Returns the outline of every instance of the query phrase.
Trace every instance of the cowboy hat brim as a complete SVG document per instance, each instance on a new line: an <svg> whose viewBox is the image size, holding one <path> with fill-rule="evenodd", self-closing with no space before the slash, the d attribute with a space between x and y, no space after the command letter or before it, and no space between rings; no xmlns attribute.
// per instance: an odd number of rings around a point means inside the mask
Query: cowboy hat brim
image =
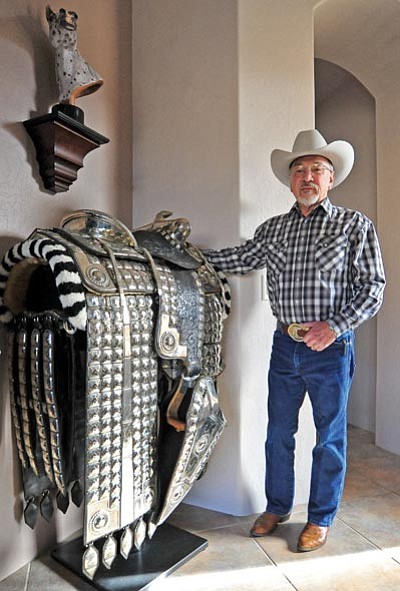
<svg viewBox="0 0 400 591"><path fill-rule="evenodd" d="M351 171L354 163L354 150L350 143L343 140L338 140L319 148L311 148L307 150L289 152L287 151L276 149L271 153L271 166L274 173L278 180L290 188L290 182L289 169L292 162L300 157L309 156L322 156L332 162L335 171L334 188L344 181Z"/></svg>

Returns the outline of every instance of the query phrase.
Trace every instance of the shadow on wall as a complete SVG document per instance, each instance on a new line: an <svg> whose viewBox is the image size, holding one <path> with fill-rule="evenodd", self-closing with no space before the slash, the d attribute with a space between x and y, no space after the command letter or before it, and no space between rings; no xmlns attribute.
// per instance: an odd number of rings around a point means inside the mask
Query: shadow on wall
<svg viewBox="0 0 400 591"><path fill-rule="evenodd" d="M22 122L16 120L15 122L3 124L3 128L21 144L26 149L26 161L31 169L31 175L37 185L37 188L42 192L52 196L52 192L44 187L42 178L39 171L39 166L36 157L36 152L34 144L24 127Z"/></svg>
<svg viewBox="0 0 400 591"><path fill-rule="evenodd" d="M48 39L47 31L44 27L41 7L34 7L25 3L18 2L12 5L16 16L0 19L0 38L15 45L26 54L27 62L31 63L34 75L35 86L34 107L29 113L30 117L46 114L57 100L58 93L55 75L54 56L53 51ZM11 135L26 149L27 161L31 168L32 174L40 190L50 194L44 187L39 173L33 144L23 127L22 122L18 121L3 125L4 129Z"/></svg>
<svg viewBox="0 0 400 591"><path fill-rule="evenodd" d="M10 407L9 403L8 374L7 341L7 330L4 325L0 325L0 349L1 353L0 360L0 377L2 375L0 401L0 448L5 445L4 437L5 433L10 433L10 430L6 428L6 424L11 421ZM20 522L23 518L22 487L16 450L15 442L13 437L13 447L12 468L14 496L15 501L14 506L14 514L16 521ZM0 249L1 257L16 243L20 241L20 238L13 236L0 237Z"/></svg>
<svg viewBox="0 0 400 591"><path fill-rule="evenodd" d="M31 185L32 193L53 194L45 189L37 165L35 148L22 124L22 120L48 114L53 105L58 103L58 86L56 81L55 54L48 37L48 26L45 16L45 0L15 0L11 3L2 3L0 14L0 42L5 54L1 69L3 79L3 100L12 103L17 88L21 105L20 113L10 108L13 114L6 123L2 122L3 128L24 150L26 160L21 156L22 152L18 151L21 162L25 170L25 161L29 165L31 176L34 181ZM111 134L106 132L113 144L107 148L110 163L107 175L105 170L94 173L114 192L112 197L114 213L130 227L132 219L132 26L130 2L123 6L119 3L110 3L113 14L112 28L107 33L109 44L101 42L105 19L100 11L92 21L92 31L88 30L91 12L89 7L81 2L83 33L90 33L91 44L96 47L97 62L104 64L99 67L105 79L104 89L94 111L99 119L93 128L101 130L103 120ZM26 99L22 96L26 88Z"/></svg>
<svg viewBox="0 0 400 591"><path fill-rule="evenodd" d="M30 116L37 116L48 112L51 105L57 102L58 93L54 71L54 55L48 39L47 31L44 30L41 13L38 8L34 9L30 4L25 7L26 14L20 14L10 18L0 19L0 37L4 40L11 42L21 49L26 52L28 59L32 62L36 86L35 103L35 109L30 111Z"/></svg>
<svg viewBox="0 0 400 591"><path fill-rule="evenodd" d="M3 378L1 385L2 391L0 397L0 448L4 442L5 423L9 418L6 414L6 408L9 409L8 400L8 380ZM3 324L0 324L0 375L4 378L7 376L7 331ZM0 237L0 255L2 259L5 253L15 244L22 239L14 236L8 236L6 237Z"/></svg>

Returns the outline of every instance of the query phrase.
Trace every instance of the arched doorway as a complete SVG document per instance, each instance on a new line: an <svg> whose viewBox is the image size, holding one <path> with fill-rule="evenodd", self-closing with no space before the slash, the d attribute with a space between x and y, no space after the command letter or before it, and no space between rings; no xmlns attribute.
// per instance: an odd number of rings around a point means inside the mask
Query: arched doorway
<svg viewBox="0 0 400 591"><path fill-rule="evenodd" d="M351 175L345 184L330 192L332 203L361 211L369 217L376 226L377 218L376 138L376 124L375 99L360 81L346 70L331 62L315 58L315 114L316 126L328 141L340 138L348 141L354 146L356 157L354 168ZM349 423L375 433L376 397L377 322L375 318L360 327L356 332L357 350L357 369L349 403Z"/></svg>
<svg viewBox="0 0 400 591"><path fill-rule="evenodd" d="M322 0L316 0L314 4L314 45L315 57L335 63L350 72L369 89L376 102L376 157L377 179L377 227L382 249L387 281L383 305L377 317L376 410L376 445L400 455L399 425L400 421L400 397L399 393L400 373L400 316L399 311L400 289L399 257L400 247L400 234L398 230L398 221L400 217L400 200L398 196L398 154L400 150L400 114L398 106L400 102L400 39L398 32L400 28L400 3L396 0Z"/></svg>

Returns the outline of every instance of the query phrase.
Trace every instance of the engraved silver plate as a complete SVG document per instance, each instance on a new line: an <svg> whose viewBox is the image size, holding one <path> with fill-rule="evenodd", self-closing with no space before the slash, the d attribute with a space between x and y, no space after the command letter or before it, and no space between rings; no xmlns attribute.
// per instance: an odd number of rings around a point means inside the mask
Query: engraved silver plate
<svg viewBox="0 0 400 591"><path fill-rule="evenodd" d="M92 544L87 547L84 553L82 559L82 573L86 576L91 580L93 580L95 574L98 568L99 564L99 553L96 547Z"/></svg>
<svg viewBox="0 0 400 591"><path fill-rule="evenodd" d="M135 524L134 535L134 545L137 550L140 550L145 540L146 536L146 525L143 519L139 519L136 525Z"/></svg>
<svg viewBox="0 0 400 591"><path fill-rule="evenodd" d="M207 377L201 377L197 382L192 395L192 399L187 414L185 437L174 470L165 499L164 504L156 518L152 520L154 526L159 526L171 513L189 491L196 480L204 469L212 452L226 425L226 421L219 406L217 393L213 380Z"/></svg>
<svg viewBox="0 0 400 591"><path fill-rule="evenodd" d="M215 294L206 294L205 301L205 328L203 350L203 359L202 372L206 375L216 378L223 370L221 358L221 347L223 323L223 309L220 297Z"/></svg>
<svg viewBox="0 0 400 591"><path fill-rule="evenodd" d="M133 546L133 533L130 527L126 527L123 531L123 532L120 539L120 553L123 558L128 559L128 558Z"/></svg>
<svg viewBox="0 0 400 591"><path fill-rule="evenodd" d="M123 306L119 295L103 296L87 294L86 299L88 314L87 345L88 355L87 380L87 434L86 455L84 539L85 544L129 525L149 510L153 504L155 485L155 453L158 403L157 382L158 365L155 351L149 347L154 321L151 295L127 296L125 300L130 322L129 349L124 342L126 336ZM118 343L123 347L109 347L109 343ZM97 324L98 318L102 318L101 331ZM95 344L96 354L92 354L92 343ZM96 518L99 514L103 516L100 523Z"/></svg>
<svg viewBox="0 0 400 591"><path fill-rule="evenodd" d="M116 541L112 536L108 536L103 546L102 555L102 562L104 566L108 569L110 569L115 558L117 554L117 545Z"/></svg>

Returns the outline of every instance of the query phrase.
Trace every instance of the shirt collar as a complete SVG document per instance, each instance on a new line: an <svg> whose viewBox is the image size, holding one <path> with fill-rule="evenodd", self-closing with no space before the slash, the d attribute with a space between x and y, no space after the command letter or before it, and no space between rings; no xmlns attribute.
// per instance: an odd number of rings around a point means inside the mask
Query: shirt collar
<svg viewBox="0 0 400 591"><path fill-rule="evenodd" d="M332 217L333 211L334 206L332 204L328 196L319 203L318 207L313 211L316 211L322 209L327 215L330 219ZM292 215L296 213L301 216L301 213L297 203L296 201L290 210L288 214Z"/></svg>

